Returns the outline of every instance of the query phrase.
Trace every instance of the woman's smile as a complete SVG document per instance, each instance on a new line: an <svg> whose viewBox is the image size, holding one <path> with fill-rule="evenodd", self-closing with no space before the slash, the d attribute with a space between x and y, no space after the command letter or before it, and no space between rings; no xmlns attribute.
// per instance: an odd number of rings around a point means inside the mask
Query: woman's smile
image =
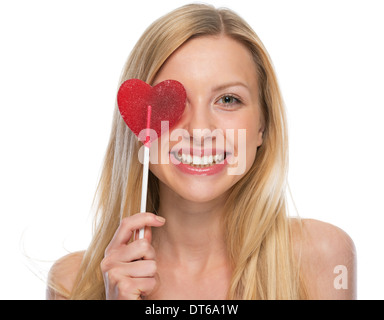
<svg viewBox="0 0 384 320"><path fill-rule="evenodd" d="M226 152L223 150L202 149L198 149L194 148L189 150L189 152L184 149L177 151L170 152L170 157L171 163L175 165L177 169L186 174L197 175L211 175L216 174L222 171L226 168L227 163L226 158Z"/></svg>

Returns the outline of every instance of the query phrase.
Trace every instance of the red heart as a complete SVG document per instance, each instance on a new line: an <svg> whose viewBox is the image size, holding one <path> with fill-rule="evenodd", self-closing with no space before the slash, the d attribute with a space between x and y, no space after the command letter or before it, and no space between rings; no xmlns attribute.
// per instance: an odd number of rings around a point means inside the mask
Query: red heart
<svg viewBox="0 0 384 320"><path fill-rule="evenodd" d="M169 128L176 124L181 117L184 111L186 100L186 92L184 87L180 82L173 80L166 80L152 87L143 81L138 79L129 79L120 86L117 97L117 102L122 118L137 137L142 130L147 128L147 114L148 106L151 105L151 117L150 121L151 129L155 130L159 138L161 134L161 121L169 121Z"/></svg>

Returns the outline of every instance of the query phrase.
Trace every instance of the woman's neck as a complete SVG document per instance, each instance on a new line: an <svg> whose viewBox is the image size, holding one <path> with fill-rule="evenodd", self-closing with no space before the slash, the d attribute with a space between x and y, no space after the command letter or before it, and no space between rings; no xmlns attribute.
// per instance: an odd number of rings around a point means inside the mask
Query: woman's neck
<svg viewBox="0 0 384 320"><path fill-rule="evenodd" d="M160 197L161 201L158 214L166 218L166 223L161 229L153 228L153 244L158 254L162 256L162 259L171 259L174 266L177 265L199 272L216 264L221 264L226 258L226 248L223 224L222 224L224 212L225 195L217 199L208 202L200 203L193 202L182 198L166 186L161 184L160 189Z"/></svg>

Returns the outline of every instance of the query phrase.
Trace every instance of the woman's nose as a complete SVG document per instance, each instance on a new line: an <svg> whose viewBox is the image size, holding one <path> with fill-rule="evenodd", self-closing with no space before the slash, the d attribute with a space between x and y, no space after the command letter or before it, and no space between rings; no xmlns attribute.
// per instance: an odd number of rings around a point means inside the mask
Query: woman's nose
<svg viewBox="0 0 384 320"><path fill-rule="evenodd" d="M203 101L197 102L188 101L185 110L182 120L181 127L189 133L189 138L193 139L194 144L200 145L203 144L205 139L211 137L212 131L216 128L215 126L213 117L209 103L204 103Z"/></svg>

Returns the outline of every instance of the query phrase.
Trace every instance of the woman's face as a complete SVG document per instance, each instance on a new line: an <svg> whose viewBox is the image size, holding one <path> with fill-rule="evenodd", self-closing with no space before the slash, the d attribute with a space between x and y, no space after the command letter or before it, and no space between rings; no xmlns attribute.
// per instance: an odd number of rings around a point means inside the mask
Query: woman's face
<svg viewBox="0 0 384 320"><path fill-rule="evenodd" d="M250 52L240 43L228 37L200 37L190 40L173 53L163 66L154 81L153 85L169 79L176 80L183 84L186 90L187 98L185 110L179 122L167 134L163 134L151 147L151 160L150 169L160 181L160 187L170 192L174 192L184 199L195 202L206 202L226 195L227 191L247 173L255 159L257 148L262 143L263 125L258 96L258 86L256 68Z"/></svg>

